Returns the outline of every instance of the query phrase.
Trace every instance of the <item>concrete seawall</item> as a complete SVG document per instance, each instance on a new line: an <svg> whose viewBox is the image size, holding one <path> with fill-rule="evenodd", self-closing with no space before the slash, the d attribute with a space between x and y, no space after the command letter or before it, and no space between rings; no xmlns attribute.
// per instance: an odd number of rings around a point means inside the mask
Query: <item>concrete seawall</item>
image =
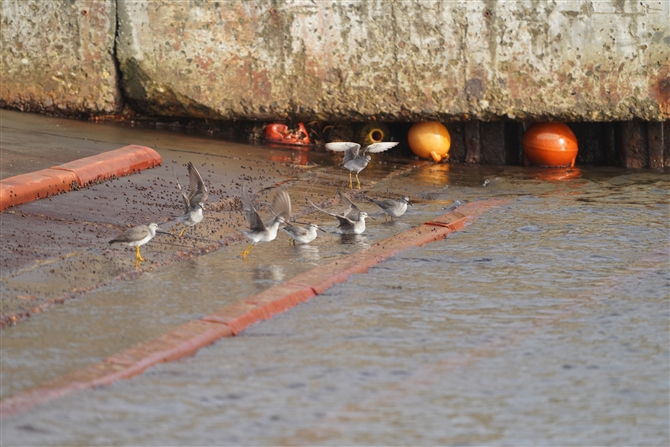
<svg viewBox="0 0 670 447"><path fill-rule="evenodd" d="M118 73L114 56L116 25L116 0L104 0L60 2L24 1L0 1L0 30L2 83L0 90L0 106L22 110L70 115L108 114L120 110L122 93L118 83Z"/></svg>
<svg viewBox="0 0 670 447"><path fill-rule="evenodd" d="M565 2L436 1L432 2L379 1L314 2L261 0L256 2L220 1L175 2L164 0L91 0L67 2L2 2L2 68L5 75L0 99L5 107L76 114L110 113L120 108L122 95L142 113L221 119L267 119L288 118L359 121L373 118L389 121L476 119L557 119L570 121L667 120L670 89L670 5L664 1L628 1L624 0Z"/></svg>
<svg viewBox="0 0 670 447"><path fill-rule="evenodd" d="M668 114L670 44L668 2L609 1L561 2L436 1L432 2L380 1L317 2L297 1L220 2L118 1L119 19L118 56L128 97L146 111L218 118L272 119L281 116L329 120L359 120L374 117L385 121L437 119L527 119L546 118L576 121L631 120L660 120Z"/></svg>

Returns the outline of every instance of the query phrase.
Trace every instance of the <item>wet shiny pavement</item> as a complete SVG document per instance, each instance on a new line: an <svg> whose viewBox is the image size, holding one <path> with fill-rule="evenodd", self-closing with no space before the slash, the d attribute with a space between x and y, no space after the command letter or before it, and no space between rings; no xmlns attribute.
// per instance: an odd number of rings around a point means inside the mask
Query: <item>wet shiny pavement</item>
<svg viewBox="0 0 670 447"><path fill-rule="evenodd" d="M3 252L0 291L3 297L0 324L10 324L106 284L138 276L147 271L217 250L240 242L244 237L238 230L245 225L240 209L239 189L245 180L258 195L258 207L264 217L269 213L266 202L277 184L286 183L294 197L295 214L299 217L308 209L303 197L308 189L313 199L319 203L336 197L335 190L348 183L348 178L337 164L341 157L327 151L311 152L234 143L158 130L128 128L0 111L2 115L3 165L13 164L22 168L16 174L53 165L37 156L53 140L66 155L59 155L59 161L66 161L81 154L90 155L101 147L108 150L129 144L145 145L156 149L163 158L163 165L140 173L7 209L2 214L0 248ZM156 222L168 230L175 224L169 221L182 212L183 200L176 186L176 179L187 180L185 165L189 160L196 165L211 191L206 206L206 219L194 229L187 230L183 239L159 236L141 249L147 262L135 269L134 260L125 247L109 247L106 242L131 226ZM386 157L365 171L367 184L410 168L415 163L405 159ZM32 125L33 131L29 133L23 120Z"/></svg>
<svg viewBox="0 0 670 447"><path fill-rule="evenodd" d="M282 281L314 265L322 264L445 212L452 200L470 201L502 196L510 201L482 215L472 225L439 242L405 252L283 314L249 328L235 338L222 340L184 360L154 367L141 376L105 387L79 392L2 421L2 445L315 445L387 444L564 445L667 445L669 436L668 385L668 298L670 291L668 236L670 182L666 174L605 169L583 169L571 179L542 178L548 171L517 168L432 165L380 179L372 193L407 192L421 200L396 223L372 222L366 236L348 239L333 235L321 236L313 246L289 248L284 238L255 248L244 263L237 256L245 244L237 242L205 254L159 266L134 278L104 285L2 332L3 396L7 396L157 334L167 328ZM329 184L317 182L316 190L327 195ZM310 187L297 182L291 190L302 191Z"/></svg>

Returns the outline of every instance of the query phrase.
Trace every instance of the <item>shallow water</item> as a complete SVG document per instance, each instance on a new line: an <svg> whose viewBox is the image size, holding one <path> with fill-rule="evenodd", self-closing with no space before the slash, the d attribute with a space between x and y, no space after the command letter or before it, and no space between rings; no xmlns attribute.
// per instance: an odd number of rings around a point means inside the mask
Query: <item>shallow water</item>
<svg viewBox="0 0 670 447"><path fill-rule="evenodd" d="M400 444L549 445L666 445L670 442L668 316L670 290L669 219L670 179L664 174L606 169L582 169L571 179L556 180L545 171L508 167L435 166L416 169L376 185L379 191L406 191L419 200L404 218L394 223L372 222L366 235L348 241L330 233L308 247L288 247L284 240L253 249L246 263L237 258L243 243L91 292L87 297L44 314L39 325L28 322L3 333L3 395L44 381L71 361L89 364L134 343L136 337L150 338L187 319L196 318L341 255L352 252L443 213L453 200L465 202L491 197L510 199L443 241L411 249L332 288L308 302L198 352L194 357L154 367L139 377L94 390L78 392L2 421L3 445L309 445ZM35 337L35 348L26 353L20 337ZM130 340L123 335L127 327L132 327ZM72 356L81 349L89 355Z"/></svg>

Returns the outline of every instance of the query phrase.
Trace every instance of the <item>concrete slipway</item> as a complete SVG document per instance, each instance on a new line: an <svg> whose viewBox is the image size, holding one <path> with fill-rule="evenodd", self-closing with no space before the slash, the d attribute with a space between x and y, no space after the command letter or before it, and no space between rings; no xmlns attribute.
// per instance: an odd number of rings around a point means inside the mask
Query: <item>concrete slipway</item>
<svg viewBox="0 0 670 447"><path fill-rule="evenodd" d="M159 365L132 379L71 393L2 418L2 445L262 445L313 444L668 445L668 361L668 175L662 172L586 168L552 171L507 167L434 165L383 153L361 176L366 196L410 194L418 203L394 224L373 220L364 236L349 239L327 233L308 247L288 247L284 238L254 249L245 263L238 256L245 244L235 232L243 224L236 203L240 181L247 177L264 202L279 183L288 187L298 216L332 227L333 223L303 205L305 194L336 211L340 205L331 200L348 179L332 154L248 146L174 133L103 126L2 112L3 176L8 156L37 159L35 148L62 145L64 153L80 150L103 152L129 144L150 145L162 155L162 167L4 210L2 217L3 313L7 300L34 302L39 312L2 331L2 404L43 384L99 362L218 309L348 255L362 256L376 244L449 212L456 199L464 204L454 211L468 213L476 204L489 204L469 225L438 242L405 250L293 308L175 362ZM186 160L198 165L212 191L206 221L185 242L159 236L142 250L147 261L136 270L131 251L106 246L125 224L165 221L178 207L172 167L183 178Z"/></svg>

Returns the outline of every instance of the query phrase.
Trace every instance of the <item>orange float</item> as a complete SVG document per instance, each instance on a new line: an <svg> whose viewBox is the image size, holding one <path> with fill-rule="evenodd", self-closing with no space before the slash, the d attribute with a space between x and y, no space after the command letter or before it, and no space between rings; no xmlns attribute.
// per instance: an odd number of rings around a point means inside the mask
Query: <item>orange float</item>
<svg viewBox="0 0 670 447"><path fill-rule="evenodd" d="M523 139L523 147L526 164L531 164L543 167L573 167L578 153L578 146L576 137L569 127L563 123L535 123L525 133Z"/></svg>
<svg viewBox="0 0 670 447"><path fill-rule="evenodd" d="M427 159L433 159L436 163L448 157L451 141L449 133L445 126L438 122L421 122L413 125L410 129L408 135L408 141L410 148L417 156Z"/></svg>
<svg viewBox="0 0 670 447"><path fill-rule="evenodd" d="M298 123L296 128L290 128L286 124L276 123L267 124L265 135L265 141L271 143L291 145L310 145L310 140L307 131L303 123Z"/></svg>

